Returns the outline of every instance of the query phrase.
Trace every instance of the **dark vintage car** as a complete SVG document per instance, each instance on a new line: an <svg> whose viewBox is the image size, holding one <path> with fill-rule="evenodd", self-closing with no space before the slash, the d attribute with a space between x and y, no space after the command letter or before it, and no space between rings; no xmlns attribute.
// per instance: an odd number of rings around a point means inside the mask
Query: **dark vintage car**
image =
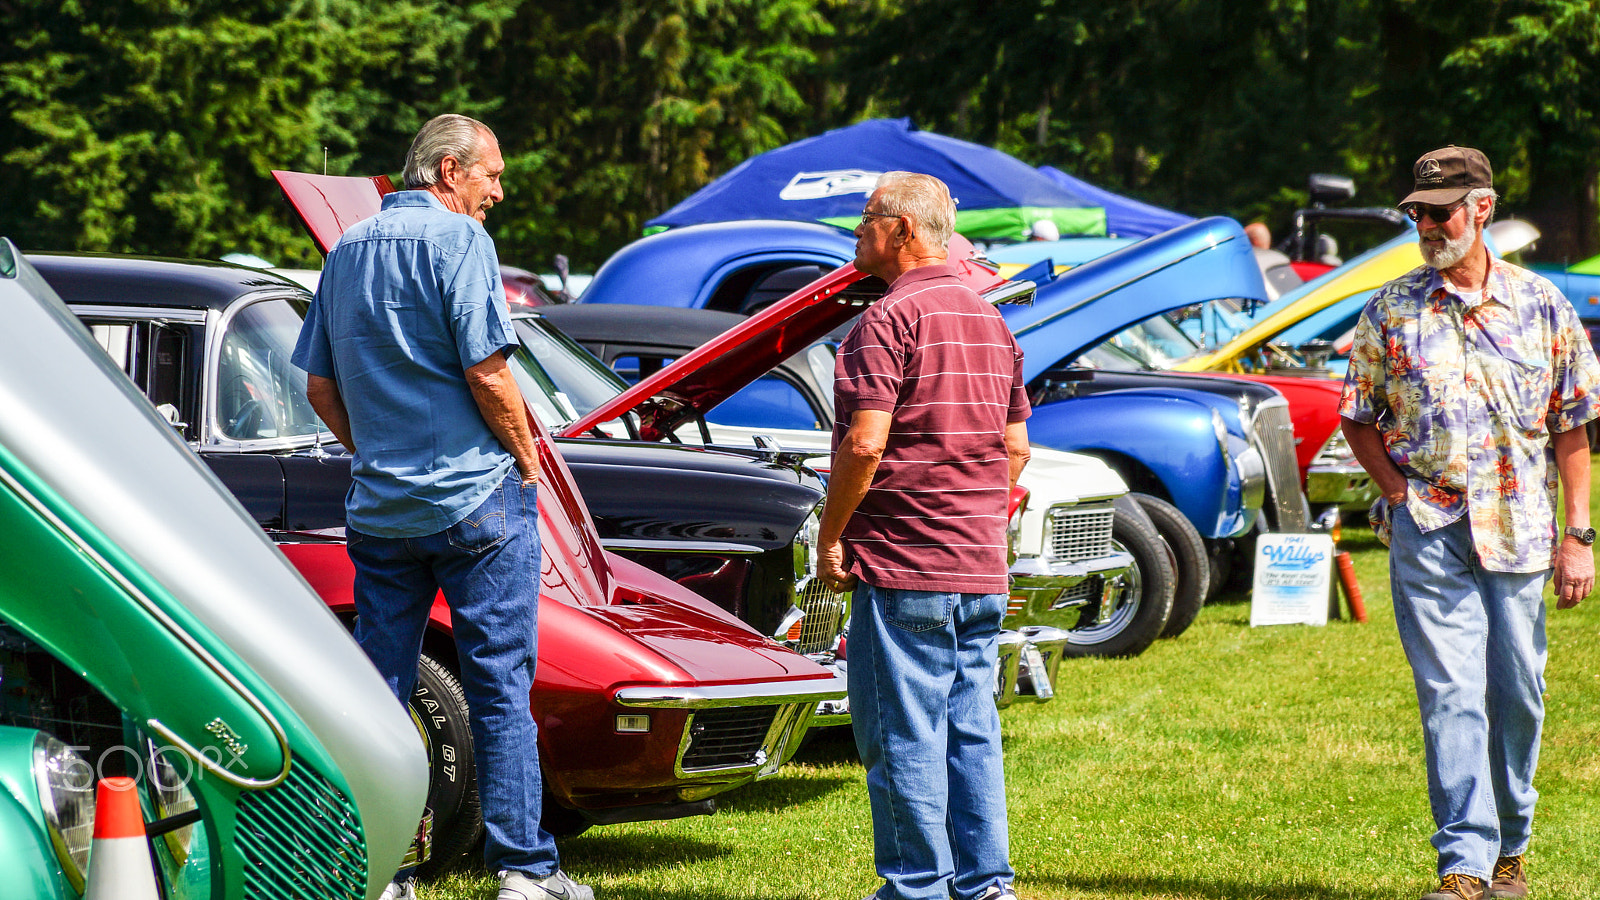
<svg viewBox="0 0 1600 900"><path fill-rule="evenodd" d="M1018 485L1026 492L1026 506L1014 516L1010 535L1016 613L1010 627L1021 627L1030 592L1056 590L1051 606L1076 604L1078 615L1053 617L1069 633L1064 656L1133 655L1143 650L1163 632L1162 612L1171 601L1172 579L1168 554L1154 534L1155 530L1116 473L1098 459L1037 447ZM834 343L824 338L794 352L703 414L711 437L719 446L762 444L793 452L818 454L811 464L826 472L834 416L832 398ZM518 330L526 339L553 326L580 342L631 382L648 377L746 321L744 316L704 309L616 304L578 304L540 310L518 318ZM1054 581L1046 573L1058 569L1072 574Z"/></svg>
<svg viewBox="0 0 1600 900"><path fill-rule="evenodd" d="M635 479L628 509L608 519L613 536L640 528L639 543L670 539L707 545L708 553L745 554L752 574L765 557L781 570L775 585L755 583L752 594L783 593L794 580L796 536L813 513L821 494L806 471L733 454L567 442L560 449L533 415L545 472L540 493L540 526L545 549L539 662L533 696L546 775L548 824L556 833L579 831L588 824L710 813L713 795L780 768L798 745L818 704L842 699L842 680L670 579L606 551L576 477ZM31 259L103 346L338 614L350 617L353 572L341 538L350 460L313 413L304 397L305 375L288 361L309 297L303 288L260 271L219 264L100 256L37 254ZM430 747L436 864L444 865L471 846L479 832L466 710L458 681L448 608L436 601L412 708ZM525 350L512 361L525 395L538 396L538 367ZM687 518L660 520L652 509L672 471L681 491L660 505ZM567 467L561 452L568 448L588 454L575 470ZM654 462L666 458L684 460L671 470Z"/></svg>
<svg viewBox="0 0 1600 900"><path fill-rule="evenodd" d="M0 295L7 321L0 333L0 534L0 896L33 900L78 900L89 881L100 880L99 897L131 897L132 871L97 871L95 780L116 775L134 778L149 840L143 866L163 898L364 900L389 881L417 830L428 782L425 752L415 728L349 635L219 484L155 413L7 239L0 239Z"/></svg>

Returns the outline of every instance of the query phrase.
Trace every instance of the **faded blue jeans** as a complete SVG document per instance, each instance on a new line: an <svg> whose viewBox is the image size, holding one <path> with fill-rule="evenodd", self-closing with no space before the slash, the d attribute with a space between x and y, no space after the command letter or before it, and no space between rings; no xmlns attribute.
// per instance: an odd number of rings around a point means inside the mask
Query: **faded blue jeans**
<svg viewBox="0 0 1600 900"><path fill-rule="evenodd" d="M1010 863L999 719L994 699L999 628L1008 596L886 589L862 583L856 590L848 641L848 680L854 735L867 776L872 818L876 871L886 882L875 895L880 900L972 900L992 885L1010 885L1014 876Z"/></svg>
<svg viewBox="0 0 1600 900"><path fill-rule="evenodd" d="M445 531L417 538L380 538L348 531L349 551L355 566L356 639L399 699L406 703L414 692L418 657L435 594L442 590L450 608L461 679L469 707L475 765L486 832L485 858L489 871L515 870L541 879L557 871L558 857L553 837L541 827L542 786L537 747L537 728L530 711L530 692L537 656L537 617L541 554L537 524L536 487L523 487L516 466L482 505Z"/></svg>
<svg viewBox="0 0 1600 900"><path fill-rule="evenodd" d="M1549 573L1501 573L1483 569L1472 547L1468 517L1422 535L1403 505L1391 512L1391 588L1400 640L1412 667L1424 733L1430 805L1437 830L1431 841L1438 852L1438 871L1489 879L1496 857L1521 855L1529 844L1537 792L1533 786L1543 719L1544 672L1547 656L1543 591Z"/></svg>

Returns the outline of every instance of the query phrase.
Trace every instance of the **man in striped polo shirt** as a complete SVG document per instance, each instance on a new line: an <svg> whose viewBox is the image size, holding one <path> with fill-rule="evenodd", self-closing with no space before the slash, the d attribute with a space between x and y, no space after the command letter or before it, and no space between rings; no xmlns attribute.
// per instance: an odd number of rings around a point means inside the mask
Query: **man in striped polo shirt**
<svg viewBox="0 0 1600 900"><path fill-rule="evenodd" d="M1022 378L1022 354L997 311L961 283L946 257L956 211L946 186L933 176L893 171L880 178L858 225L856 268L888 281L890 292L863 315L840 348L836 364L833 464L819 538L822 578L839 589L857 587L849 635L849 691L856 742L868 775L877 873L886 881L872 896L880 900L1013 900L999 723L993 696L998 636L1008 597L1006 546L1007 497L1029 456L1025 420L1030 411Z"/></svg>

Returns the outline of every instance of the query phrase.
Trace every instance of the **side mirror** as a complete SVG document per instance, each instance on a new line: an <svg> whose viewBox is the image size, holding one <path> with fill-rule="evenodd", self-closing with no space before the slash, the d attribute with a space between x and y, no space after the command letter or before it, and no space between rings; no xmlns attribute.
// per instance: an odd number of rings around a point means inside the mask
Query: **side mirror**
<svg viewBox="0 0 1600 900"><path fill-rule="evenodd" d="M180 437L184 436L184 431L188 427L188 423L180 421L178 410L172 403L162 403L155 407L157 413L171 426L179 432Z"/></svg>
<svg viewBox="0 0 1600 900"><path fill-rule="evenodd" d="M1310 199L1313 205L1321 205L1349 200L1354 196L1356 188L1351 177L1328 174L1312 174L1309 178L1309 187Z"/></svg>

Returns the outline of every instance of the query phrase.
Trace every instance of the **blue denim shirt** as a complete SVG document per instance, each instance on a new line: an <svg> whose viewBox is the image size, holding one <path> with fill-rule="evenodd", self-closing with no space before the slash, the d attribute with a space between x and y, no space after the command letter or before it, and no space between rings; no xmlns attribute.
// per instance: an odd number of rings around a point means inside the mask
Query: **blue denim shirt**
<svg viewBox="0 0 1600 900"><path fill-rule="evenodd" d="M459 521L487 498L515 462L484 421L465 378L466 369L516 344L492 241L475 218L450 211L427 191L405 191L384 196L381 212L350 227L330 252L292 359L296 367L335 381L349 413L351 434L359 449L352 462L353 483L346 500L348 526L364 534L388 538L413 537L440 532Z"/></svg>

